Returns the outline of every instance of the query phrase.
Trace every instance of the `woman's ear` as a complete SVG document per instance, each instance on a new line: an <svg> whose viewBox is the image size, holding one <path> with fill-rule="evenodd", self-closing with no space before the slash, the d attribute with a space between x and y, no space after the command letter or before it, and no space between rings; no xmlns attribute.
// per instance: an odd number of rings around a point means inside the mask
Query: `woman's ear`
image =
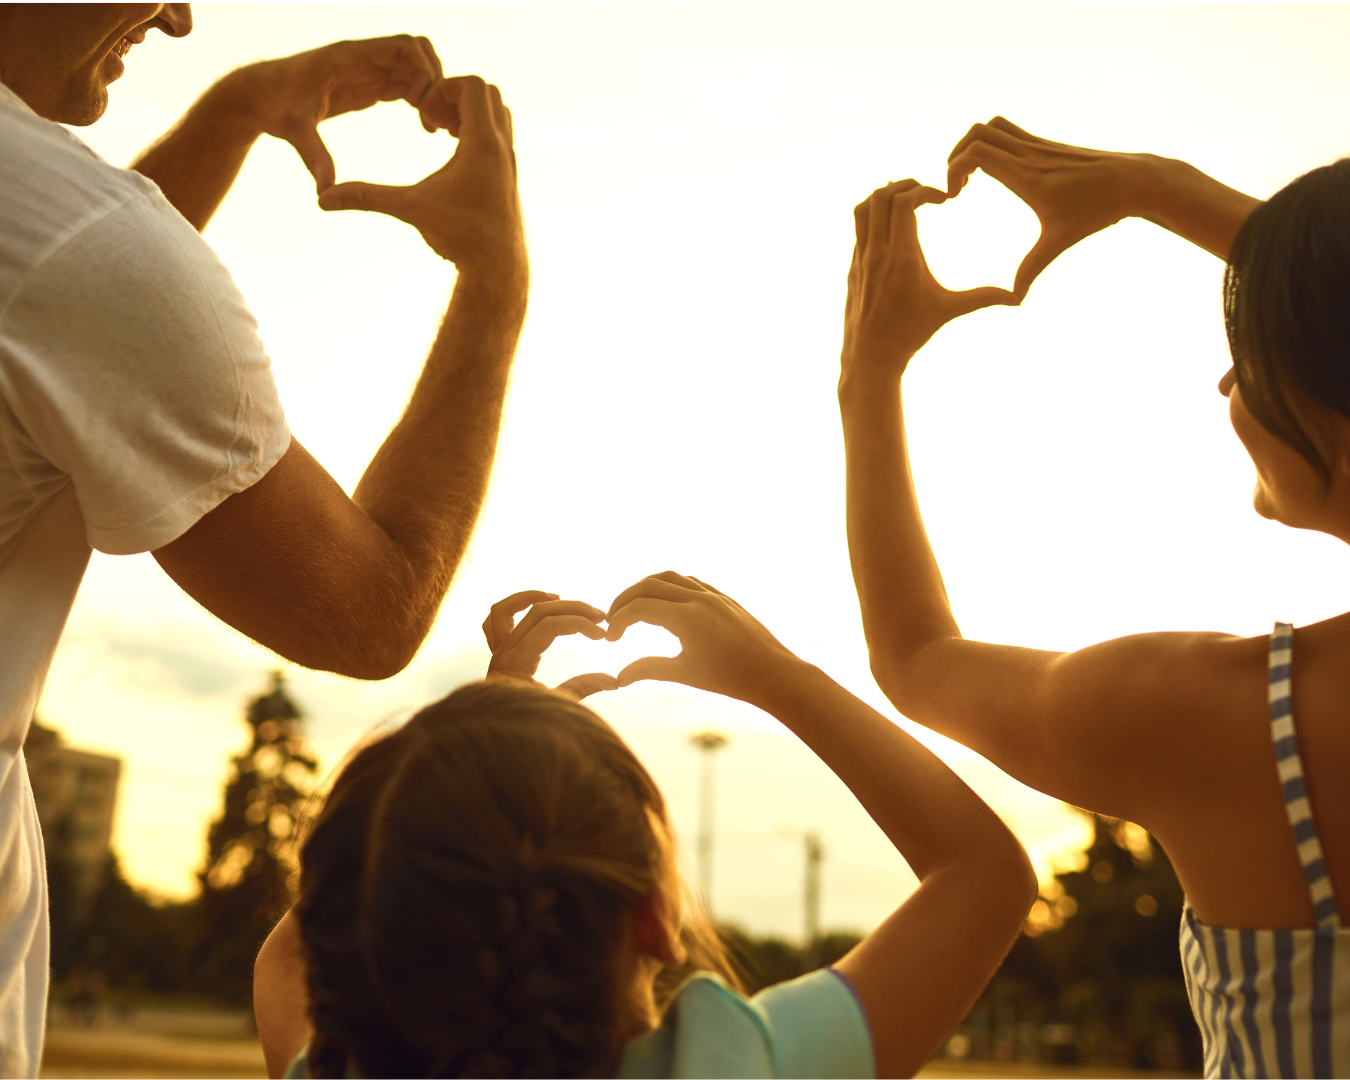
<svg viewBox="0 0 1350 1080"><path fill-rule="evenodd" d="M680 939L680 917L678 907L673 902L666 889L658 885L636 905L633 915L633 922L637 945L640 953L658 960L666 967L675 968L683 964L689 954Z"/></svg>

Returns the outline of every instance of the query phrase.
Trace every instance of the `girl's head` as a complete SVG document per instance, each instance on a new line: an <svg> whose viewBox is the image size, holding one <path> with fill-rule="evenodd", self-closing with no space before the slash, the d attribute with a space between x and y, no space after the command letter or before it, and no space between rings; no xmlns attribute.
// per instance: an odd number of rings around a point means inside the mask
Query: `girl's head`
<svg viewBox="0 0 1350 1080"><path fill-rule="evenodd" d="M349 1066L364 1076L574 1076L611 1074L621 1043L661 967L683 962L678 881L663 798L645 769L615 732L590 710L554 692L522 683L498 682L467 685L418 713L407 725L360 750L341 773L302 849L299 914L315 1032L309 1064L315 1076L347 1076ZM726 970L714 937L698 922L683 929L704 963Z"/></svg>
<svg viewBox="0 0 1350 1080"><path fill-rule="evenodd" d="M1224 286L1225 319L1235 369L1223 384L1232 399L1233 425L1254 459L1259 475L1256 503L1259 512L1293 525L1322 527L1323 504L1350 464L1350 225L1350 158L1313 170L1291 183L1254 211L1240 229L1230 251ZM1339 486L1350 484L1350 475L1343 475Z"/></svg>

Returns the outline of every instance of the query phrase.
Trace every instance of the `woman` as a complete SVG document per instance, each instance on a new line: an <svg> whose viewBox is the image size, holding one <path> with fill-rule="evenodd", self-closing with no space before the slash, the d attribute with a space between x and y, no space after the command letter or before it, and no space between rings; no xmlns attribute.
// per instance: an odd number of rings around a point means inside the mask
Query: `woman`
<svg viewBox="0 0 1350 1080"><path fill-rule="evenodd" d="M1026 853L994 813L927 749L786 649L734 601L696 579L665 572L633 585L606 612L542 593L520 593L497 605L483 627L494 652L487 682L463 687L357 752L342 771L302 849L300 899L264 945L255 969L255 1013L271 1075L306 1076L904 1076L916 1072L962 1018L1014 940L1036 891ZM920 887L884 923L835 966L745 999L705 918L684 908L664 799L629 747L576 696L645 679L674 681L756 703L801 737L845 782L920 877ZM637 621L666 627L682 641L679 657L639 659L614 678L582 675L557 692L530 683L543 651L561 633L616 640ZM698 970L664 1003L661 975L691 966Z"/></svg>
<svg viewBox="0 0 1350 1080"><path fill-rule="evenodd" d="M1249 640L1213 633L1142 633L1068 654L965 641L957 626L924 528L908 466L900 379L913 355L948 320L987 304L1020 302L1038 272L1072 243L1129 215L1146 217L1228 260L1223 295L1234 368L1221 380L1235 430L1257 466L1256 511L1292 526L1350 538L1350 160L1313 171L1261 204L1177 161L1080 149L1040 140L1000 118L973 129L952 153L947 193L906 181L883 188L857 209L858 241L850 276L839 395L846 445L849 544L874 675L903 714L974 749L1026 784L1077 805L1140 823L1166 848L1187 894L1181 946L1192 1004L1206 1041L1206 1075L1350 1075L1350 944L1334 897L1350 892L1350 615ZM1015 289L948 293L928 273L914 227L915 208L954 196L977 167L1001 181L1038 212L1043 236L1019 270Z"/></svg>

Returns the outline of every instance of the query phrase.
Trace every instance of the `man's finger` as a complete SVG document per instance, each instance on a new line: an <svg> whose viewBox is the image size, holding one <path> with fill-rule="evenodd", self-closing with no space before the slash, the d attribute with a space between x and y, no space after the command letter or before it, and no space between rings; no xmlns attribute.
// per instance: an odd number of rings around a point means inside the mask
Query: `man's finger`
<svg viewBox="0 0 1350 1080"><path fill-rule="evenodd" d="M315 179L316 191L322 192L335 184L335 166L332 157L315 128L307 128L287 134L287 139L296 150L305 166Z"/></svg>
<svg viewBox="0 0 1350 1080"><path fill-rule="evenodd" d="M489 86L481 77L473 75L455 77L445 80L448 93L452 94L458 109L461 129L457 137L463 142L469 143L489 138L493 128L491 110Z"/></svg>
<svg viewBox="0 0 1350 1080"><path fill-rule="evenodd" d="M407 187L370 184L358 181L335 185L319 192L319 207L325 211L354 210L383 213L406 221Z"/></svg>
<svg viewBox="0 0 1350 1080"><path fill-rule="evenodd" d="M626 687L638 681L650 680L678 682L685 681L681 678L682 668L680 658L658 657L653 656L640 659L631 663L621 670L617 677L618 687Z"/></svg>
<svg viewBox="0 0 1350 1080"><path fill-rule="evenodd" d="M558 595L540 590L524 590L511 595L492 605L482 627L490 649L494 652L506 642L515 626L515 615L536 604L559 599Z"/></svg>
<svg viewBox="0 0 1350 1080"><path fill-rule="evenodd" d="M619 683L615 677L606 673L587 673L570 678L553 689L581 700L595 693L619 689Z"/></svg>

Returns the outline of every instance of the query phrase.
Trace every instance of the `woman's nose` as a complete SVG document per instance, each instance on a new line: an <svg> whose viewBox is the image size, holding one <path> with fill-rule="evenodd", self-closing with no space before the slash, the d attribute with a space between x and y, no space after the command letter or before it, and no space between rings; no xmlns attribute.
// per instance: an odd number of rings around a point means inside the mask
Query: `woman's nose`
<svg viewBox="0 0 1350 1080"><path fill-rule="evenodd" d="M1235 367L1230 367L1226 374L1222 377L1218 384L1218 390L1224 397L1229 397L1236 382Z"/></svg>

